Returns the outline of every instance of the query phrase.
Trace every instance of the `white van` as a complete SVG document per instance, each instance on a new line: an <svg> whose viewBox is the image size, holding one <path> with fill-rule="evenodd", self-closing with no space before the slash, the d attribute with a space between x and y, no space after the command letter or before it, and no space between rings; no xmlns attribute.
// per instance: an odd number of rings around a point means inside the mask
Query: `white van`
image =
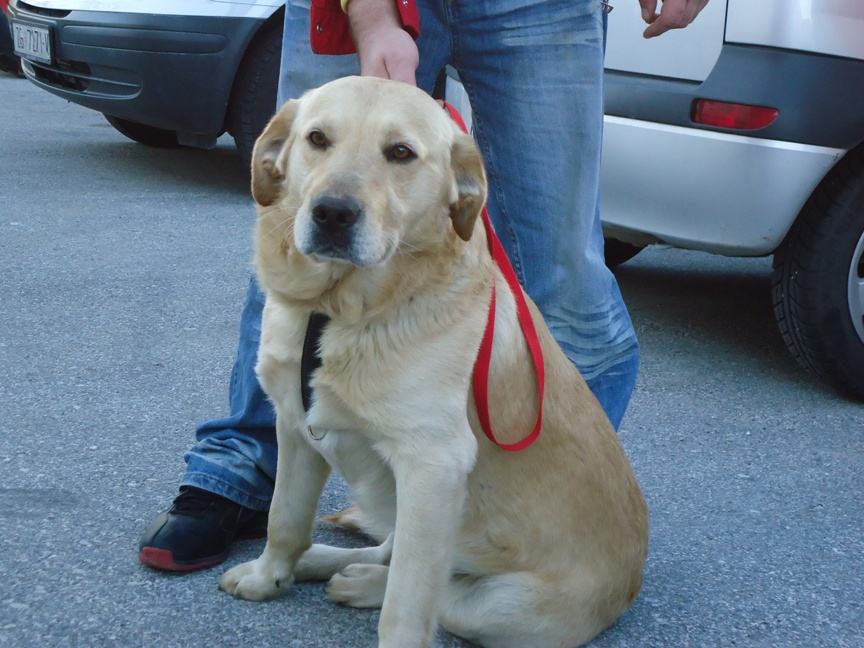
<svg viewBox="0 0 864 648"><path fill-rule="evenodd" d="M659 243L733 256L774 256L773 303L780 334L797 360L848 393L864 399L864 70L864 3L860 0L711 0L692 26L648 41L640 37L643 26L637 1L617 0L610 18L606 68L606 123L602 188L602 212L609 265L624 261L647 244Z"/></svg>

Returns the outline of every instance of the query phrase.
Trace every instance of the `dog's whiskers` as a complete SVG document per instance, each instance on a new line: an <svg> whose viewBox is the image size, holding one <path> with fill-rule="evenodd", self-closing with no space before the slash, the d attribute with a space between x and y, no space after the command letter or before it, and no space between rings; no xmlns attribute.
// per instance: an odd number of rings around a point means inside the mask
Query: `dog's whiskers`
<svg viewBox="0 0 864 648"><path fill-rule="evenodd" d="M397 249L397 254L409 254L423 251L420 248L401 240Z"/></svg>
<svg viewBox="0 0 864 648"><path fill-rule="evenodd" d="M283 227L288 223L287 234L289 234L293 237L294 224L292 220L296 213L296 209L294 205L289 205L288 208L291 214L281 221L273 226L267 233L268 236L272 236L275 232Z"/></svg>

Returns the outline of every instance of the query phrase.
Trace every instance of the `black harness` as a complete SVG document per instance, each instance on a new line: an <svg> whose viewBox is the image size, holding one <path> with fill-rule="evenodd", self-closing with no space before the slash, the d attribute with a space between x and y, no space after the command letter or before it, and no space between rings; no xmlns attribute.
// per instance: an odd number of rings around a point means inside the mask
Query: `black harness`
<svg viewBox="0 0 864 648"><path fill-rule="evenodd" d="M311 377L313 372L321 366L322 362L320 352L320 339L325 326L329 321L329 317L321 313L312 313L309 319L304 340L301 361L301 395L304 412L308 413L312 403L312 396Z"/></svg>

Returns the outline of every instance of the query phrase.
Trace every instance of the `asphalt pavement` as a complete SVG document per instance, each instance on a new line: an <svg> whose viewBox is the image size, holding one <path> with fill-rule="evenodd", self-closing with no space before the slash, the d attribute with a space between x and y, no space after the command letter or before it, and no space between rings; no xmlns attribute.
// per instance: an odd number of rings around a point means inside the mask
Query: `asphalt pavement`
<svg viewBox="0 0 864 648"><path fill-rule="evenodd" d="M253 212L245 173L227 137L213 151L151 149L128 141L110 127L101 115L51 96L25 81L0 74L0 603L0 646L293 647L373 647L378 613L338 607L327 600L320 585L301 584L279 601L258 604L235 600L215 588L222 567L180 577L151 571L137 564L136 545L144 525L173 498L196 421L226 413L228 378L249 266ZM591 645L598 647L757 646L864 647L864 406L840 396L799 369L786 353L770 314L768 259L741 260L659 248L645 251L617 272L641 341L643 358L640 380L620 435L645 493L651 513L651 541L643 591L630 611ZM330 480L321 511L335 511L348 502L343 484ZM322 526L315 531L317 541L345 544L362 541ZM263 542L240 543L227 565L257 556ZM442 633L437 647L468 646Z"/></svg>

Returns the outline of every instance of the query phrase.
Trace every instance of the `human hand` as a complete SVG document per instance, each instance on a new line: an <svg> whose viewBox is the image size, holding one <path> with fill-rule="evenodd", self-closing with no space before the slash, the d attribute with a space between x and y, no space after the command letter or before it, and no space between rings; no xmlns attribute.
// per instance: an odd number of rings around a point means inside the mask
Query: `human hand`
<svg viewBox="0 0 864 648"><path fill-rule="evenodd" d="M639 0L642 11L642 18L649 25L642 34L646 39L661 35L671 29L677 29L687 27L707 4L709 0L662 0L662 6L660 12L656 13L658 0Z"/></svg>
<svg viewBox="0 0 864 648"><path fill-rule="evenodd" d="M419 62L419 51L413 38L401 26L394 0L350 0L348 7L348 16L360 61L361 75L397 80L416 85L415 73Z"/></svg>

